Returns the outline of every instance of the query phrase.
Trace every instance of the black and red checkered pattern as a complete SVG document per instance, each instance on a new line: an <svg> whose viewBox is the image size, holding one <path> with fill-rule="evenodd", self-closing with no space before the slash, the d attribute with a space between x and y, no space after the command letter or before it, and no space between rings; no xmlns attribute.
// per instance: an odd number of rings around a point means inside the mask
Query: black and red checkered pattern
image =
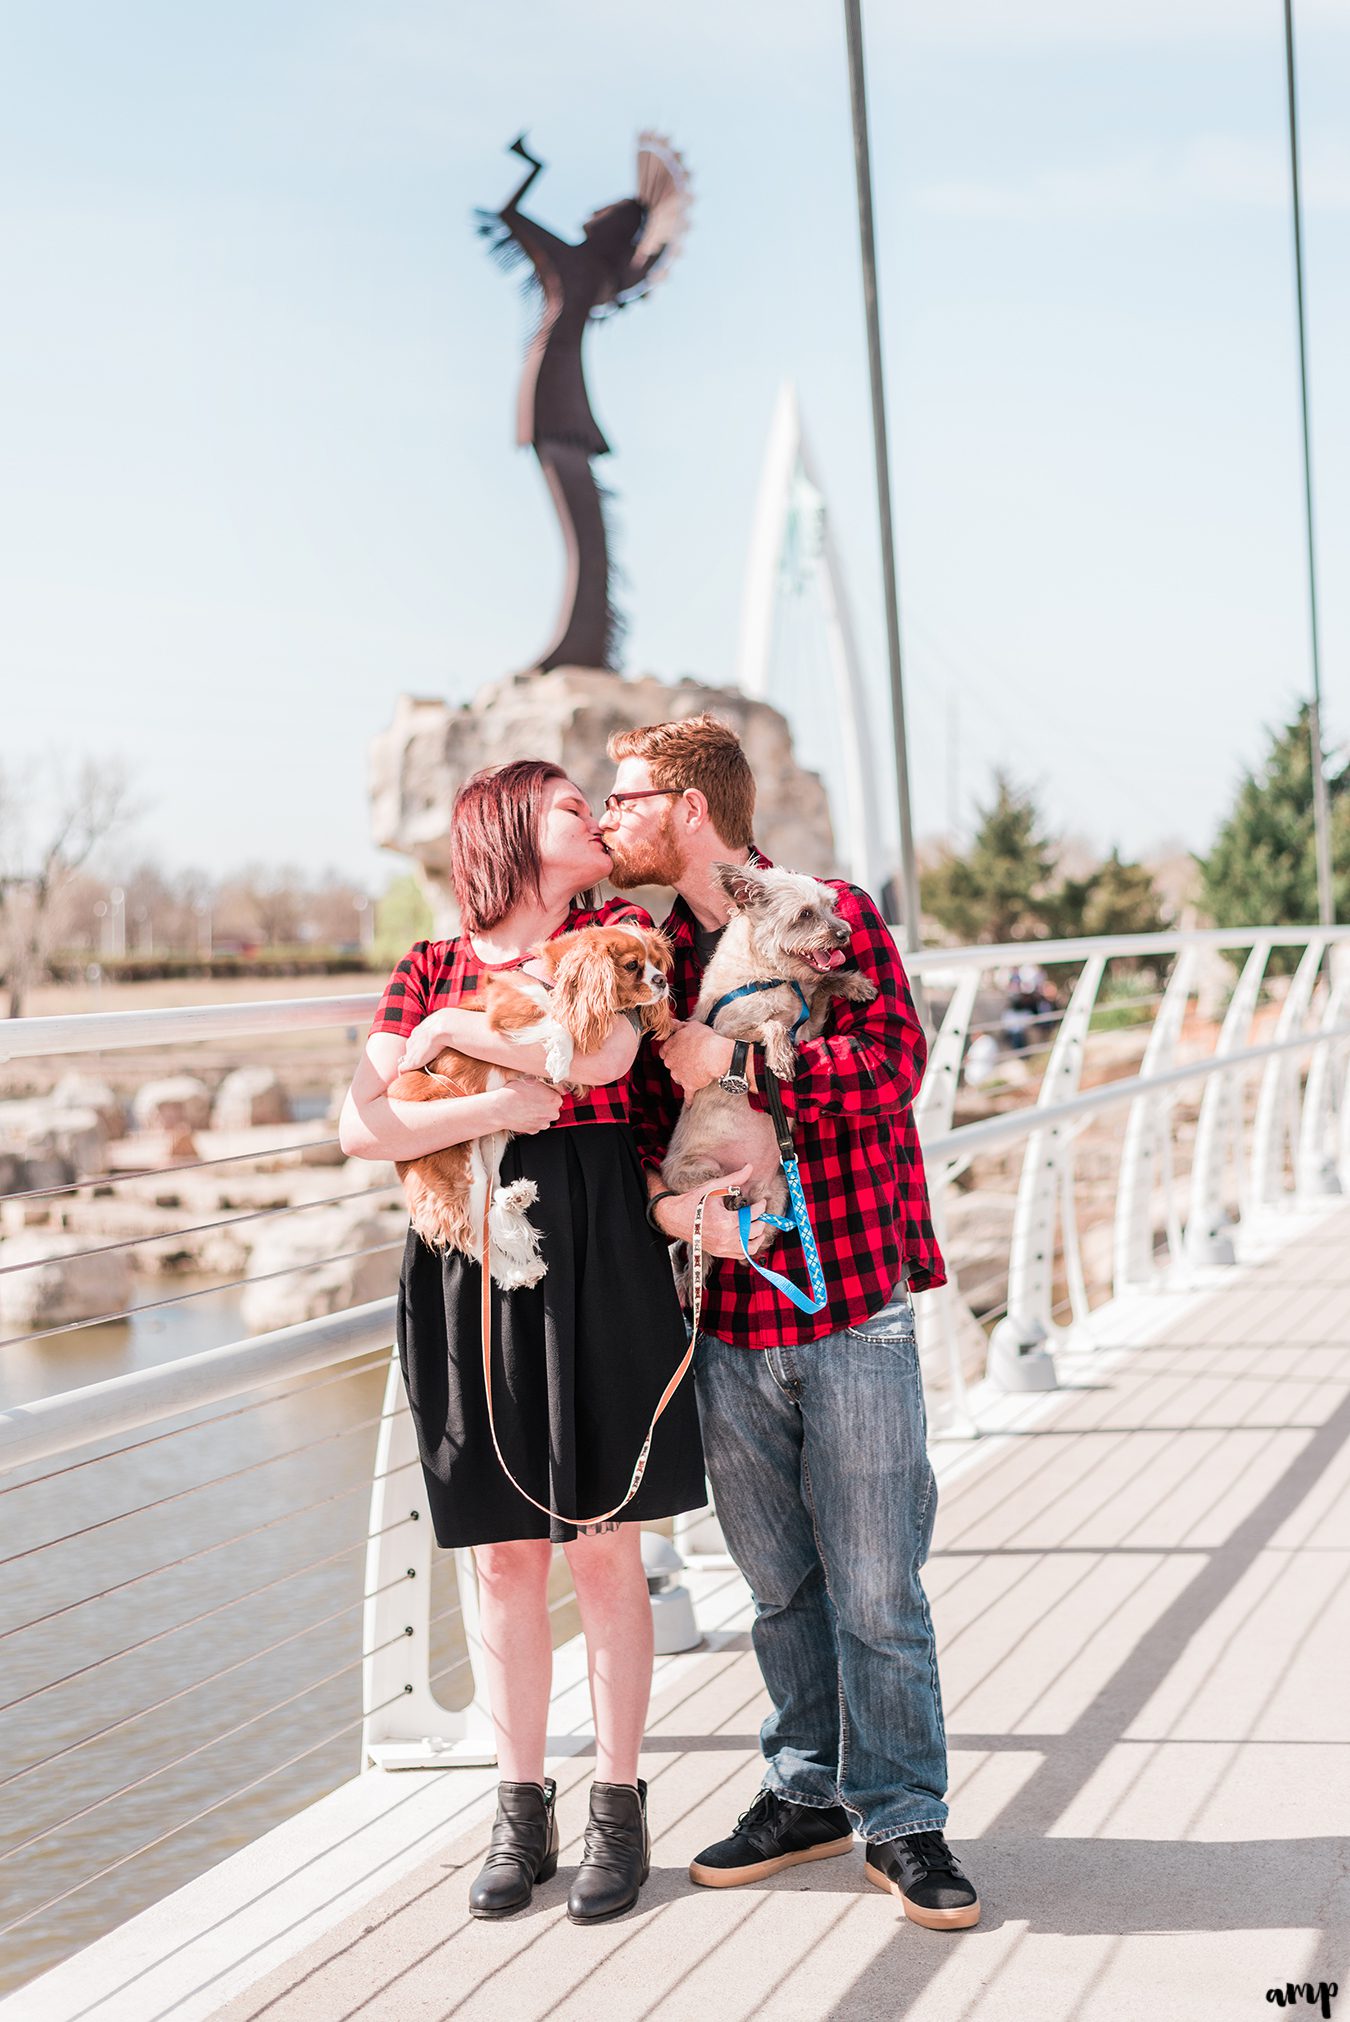
<svg viewBox="0 0 1350 2022"><path fill-rule="evenodd" d="M371 1031L407 1035L432 1012L470 1002L486 976L521 967L523 961L497 965L484 964L477 958L467 935L453 940L417 942L397 965L386 986ZM597 1123L624 1123L630 1120L632 1077L607 1085L598 1085L566 1096L554 1128ZM553 937L619 919L645 930L652 926L651 916L627 900L614 898L599 908L572 907ZM644 1038L641 1053L649 1050L649 1041Z"/></svg>
<svg viewBox="0 0 1350 2022"><path fill-rule="evenodd" d="M878 997L866 1006L835 998L823 1034L799 1043L796 1079L781 1084L784 1105L792 1119L801 1177L828 1289L828 1304L817 1314L800 1313L744 1261L709 1260L703 1312L705 1330L734 1345L757 1349L815 1339L857 1324L885 1306L905 1262L915 1291L944 1284L946 1272L933 1228L923 1162L911 1106L922 1078L928 1050L898 950L876 906L864 891L841 881L827 880L853 932L848 959L878 984ZM659 1165L678 1115L679 1094L652 1048L643 1046L631 1072L632 1122L645 1162ZM663 927L675 951L673 990L676 1015L689 1016L698 997L702 973L689 908L678 898ZM806 1288L805 1269L797 1237L780 1237L765 1260ZM764 1062L757 1048L756 1077L763 1084ZM764 1096L750 1096L756 1108L767 1108Z"/></svg>

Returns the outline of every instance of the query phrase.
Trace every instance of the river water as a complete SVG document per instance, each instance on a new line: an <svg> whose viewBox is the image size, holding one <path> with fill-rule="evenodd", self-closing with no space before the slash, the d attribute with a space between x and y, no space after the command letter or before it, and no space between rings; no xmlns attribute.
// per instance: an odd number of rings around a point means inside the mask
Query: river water
<svg viewBox="0 0 1350 2022"><path fill-rule="evenodd" d="M0 1943L0 1991L16 1986L254 1838L359 1770L361 1611L370 1478L384 1383L383 1366L322 1373L43 1462L0 1483L0 1794L0 1926L25 1918ZM178 1280L172 1290L205 1294L110 1325L0 1350L0 1407L64 1391L244 1337L236 1292ZM466 1702L469 1683L457 1618L433 1630L433 1671L447 1669L435 1688L448 1706ZM445 1554L433 1581L433 1613L453 1600L453 1564ZM169 1296L163 1280L145 1282L144 1301Z"/></svg>

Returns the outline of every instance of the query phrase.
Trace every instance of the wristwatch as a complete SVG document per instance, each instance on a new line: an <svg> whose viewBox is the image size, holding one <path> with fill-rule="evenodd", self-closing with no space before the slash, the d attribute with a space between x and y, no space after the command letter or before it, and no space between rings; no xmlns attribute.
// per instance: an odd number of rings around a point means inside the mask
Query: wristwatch
<svg viewBox="0 0 1350 2022"><path fill-rule="evenodd" d="M734 1042L731 1064L727 1073L720 1077L719 1086L727 1092L742 1095L749 1094L750 1085L746 1070L750 1042L742 1039Z"/></svg>

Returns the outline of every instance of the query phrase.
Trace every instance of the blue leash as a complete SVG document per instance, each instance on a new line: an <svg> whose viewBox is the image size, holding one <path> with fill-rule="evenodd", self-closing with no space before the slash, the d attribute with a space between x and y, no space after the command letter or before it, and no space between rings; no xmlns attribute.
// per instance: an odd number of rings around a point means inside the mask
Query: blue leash
<svg viewBox="0 0 1350 2022"><path fill-rule="evenodd" d="M762 1264L750 1254L749 1241L753 1220L750 1206L741 1206L737 1213L739 1236L746 1261L802 1312L814 1315L827 1304L827 1291L819 1253L802 1186L790 1121L783 1106L777 1077L766 1068L766 1092L788 1193L790 1212L787 1216L765 1213L759 1221L786 1233L795 1230L801 1242L812 1294L809 1298L786 1276Z"/></svg>
<svg viewBox="0 0 1350 2022"><path fill-rule="evenodd" d="M749 1205L740 1206L737 1213L739 1235L746 1261L802 1312L812 1314L819 1312L827 1303L827 1294L821 1262L800 1179L797 1158L793 1156L782 1161L792 1212L788 1217L767 1213L758 1220L784 1232L797 1231L801 1240L813 1297L808 1297L785 1275L761 1264L749 1253L749 1238L754 1223Z"/></svg>
<svg viewBox="0 0 1350 2022"><path fill-rule="evenodd" d="M817 1245L805 1200L789 1122L781 1101L777 1078L766 1068L767 1093L791 1209L789 1216L765 1213L758 1220L783 1232L796 1231L800 1237L813 1296L808 1298L788 1277L759 1263L750 1253L749 1240L755 1222L749 1205L743 1205L737 1210L738 1230L746 1262L796 1306L808 1315L821 1311L828 1299ZM720 1011L737 999L782 986L786 979L752 981L719 997L704 1020L712 1028ZM810 1005L799 982L790 981L801 1006L792 1026L793 1038L810 1019Z"/></svg>

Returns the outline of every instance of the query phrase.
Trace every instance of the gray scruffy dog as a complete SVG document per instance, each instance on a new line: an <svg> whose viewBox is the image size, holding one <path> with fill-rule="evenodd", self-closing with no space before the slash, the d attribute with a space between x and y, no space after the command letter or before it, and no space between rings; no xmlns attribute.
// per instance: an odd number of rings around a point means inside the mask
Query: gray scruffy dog
<svg viewBox="0 0 1350 2022"><path fill-rule="evenodd" d="M835 892L815 878L776 868L719 864L712 867L734 910L705 973L693 1017L705 1023L719 999L749 983L773 983L724 1005L711 1022L720 1035L762 1043L768 1066L780 1080L792 1080L798 1063L792 1029L802 1005L793 984L799 984L811 1011L800 1036L818 1036L834 996L865 1004L877 996L876 984L845 963L852 929L837 909ZM741 1189L744 1199L765 1202L770 1213L782 1213L787 1196L771 1117L752 1108L748 1098L713 1083L689 1097L682 1108L662 1170L663 1185L681 1193L750 1162L754 1170Z"/></svg>

